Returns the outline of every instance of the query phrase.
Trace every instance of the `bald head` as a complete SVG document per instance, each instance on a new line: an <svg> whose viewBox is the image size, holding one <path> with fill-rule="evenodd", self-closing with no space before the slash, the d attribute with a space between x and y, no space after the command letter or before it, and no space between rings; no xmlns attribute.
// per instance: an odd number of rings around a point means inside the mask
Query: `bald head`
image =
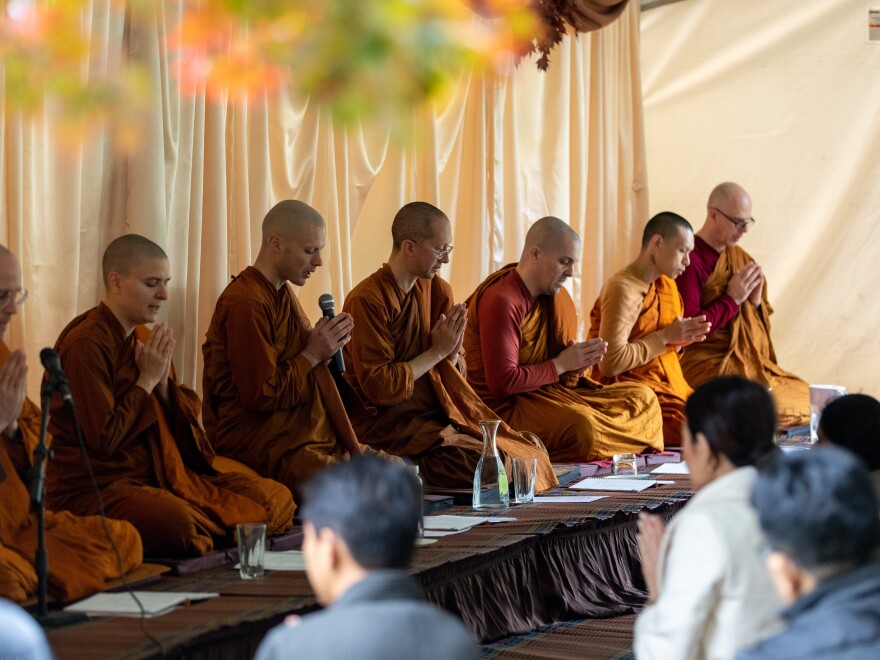
<svg viewBox="0 0 880 660"><path fill-rule="evenodd" d="M321 215L309 205L299 200L283 200L271 208L264 218L262 225L262 244L267 246L270 235L278 235L285 239L289 239L298 235L306 228L314 228L325 229L325 223Z"/></svg>
<svg viewBox="0 0 880 660"><path fill-rule="evenodd" d="M152 241L138 234L127 234L112 241L105 250L102 262L103 278L105 287L109 287L109 275L114 272L124 275L128 275L131 269L148 260L162 259L167 261L168 257L162 248Z"/></svg>
<svg viewBox="0 0 880 660"><path fill-rule="evenodd" d="M548 216L537 220L527 232L523 254L533 247L537 247L548 252L556 251L569 243L580 244L580 237L568 224L556 217Z"/></svg>
<svg viewBox="0 0 880 660"><path fill-rule="evenodd" d="M646 225L643 232L642 243L642 249L646 248L655 235L659 235L665 240L670 240L677 236L679 232L692 233L693 229L691 225L686 219L679 215L671 212L664 211L652 217Z"/></svg>
<svg viewBox="0 0 880 660"><path fill-rule="evenodd" d="M447 216L438 208L426 202L411 202L402 207L398 212L393 220L392 229L393 249L399 250L404 240L411 240L417 244L434 237L435 221L448 221Z"/></svg>
<svg viewBox="0 0 880 660"><path fill-rule="evenodd" d="M742 186L732 182L725 182L716 186L710 194L707 206L717 208L724 210L737 206L747 201L750 208L751 202L749 195Z"/></svg>

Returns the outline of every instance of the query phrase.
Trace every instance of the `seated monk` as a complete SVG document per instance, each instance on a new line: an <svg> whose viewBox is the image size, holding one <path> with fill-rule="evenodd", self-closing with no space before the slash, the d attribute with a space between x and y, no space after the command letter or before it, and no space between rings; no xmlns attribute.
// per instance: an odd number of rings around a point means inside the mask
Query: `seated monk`
<svg viewBox="0 0 880 660"><path fill-rule="evenodd" d="M607 353L598 366L601 373L596 379L604 383L627 382L644 383L656 393L663 416L664 446L680 446L685 401L693 391L682 374L679 355L684 346L704 339L709 326L704 317L683 318L683 305L674 280L687 266L694 239L691 225L679 215L666 211L653 217L647 224L643 233L642 248L636 260L615 274L606 282L591 312L590 337L603 337L608 343Z"/></svg>
<svg viewBox="0 0 880 660"><path fill-rule="evenodd" d="M28 472L32 465L33 450L38 443L41 418L40 409L25 396L27 367L24 353L18 350L11 353L4 342L0 339L0 504L0 597L21 602L36 593L38 584L34 563L37 546L37 513L32 511ZM48 559L47 587L50 596L64 602L76 600L105 589L105 582L138 567L142 560L141 540L135 528L127 522L109 519L105 521L113 542L108 539L99 516L75 516L67 512L46 511L45 520L45 543ZM0 245L0 338L5 332L11 318L28 294L21 287L21 273L17 258Z"/></svg>
<svg viewBox="0 0 880 660"><path fill-rule="evenodd" d="M204 345L203 416L205 427L216 449L281 482L296 493L303 482L326 466L363 452L350 423L339 392L326 363L350 337L352 321L348 313L318 320L313 329L291 286L302 286L322 262L320 254L325 242L326 226L320 214L302 201L286 200L274 205L262 222L262 246L254 264L235 277L218 299Z"/></svg>
<svg viewBox="0 0 880 660"><path fill-rule="evenodd" d="M604 386L588 378L585 371L600 362L608 346L601 338L576 343L577 317L572 299L563 286L579 257L581 243L578 234L558 218L546 217L536 222L528 231L521 260L490 275L468 299L469 315L464 339L468 379L475 391L513 427L531 431L541 436L553 461L587 461L607 459L619 452L662 451L662 415L655 394L644 384L623 383Z"/></svg>
<svg viewBox="0 0 880 660"><path fill-rule="evenodd" d="M478 420L498 418L475 393L457 367L467 316L465 305L453 305L451 286L437 275L452 251L450 222L441 210L422 201L405 205L395 216L392 227L393 248L387 264L355 287L346 298L344 308L354 319L352 338L344 351L347 368L345 376L358 393L379 410L376 416L353 419L360 439L371 447L414 460L427 484L448 487L471 487L483 444ZM557 483L547 452L537 436L516 432L505 424L498 428L497 445L502 457L538 458L537 489L544 490Z"/></svg>
<svg viewBox="0 0 880 660"><path fill-rule="evenodd" d="M809 423L809 387L807 383L778 365L770 334L770 307L762 268L737 243L753 223L751 198L741 186L729 182L718 185L710 194L705 224L696 234L694 250L690 256L690 264L675 282L684 302L684 314L688 317L705 316L712 325L705 342L691 346L682 357L681 364L686 379L693 388L718 376L735 374L754 380L770 388L775 398L781 426L788 427Z"/></svg>
<svg viewBox="0 0 880 660"><path fill-rule="evenodd" d="M294 505L289 490L274 481L237 472L217 474L211 465L215 456L198 419L201 403L195 392L177 382L170 359L175 342L171 329L161 322L150 331L143 323L154 323L167 296L170 266L162 248L142 236L130 233L111 242L103 256L104 298L98 306L76 317L62 332L55 346L68 377L94 475L100 489L107 515L131 522L140 531L146 556L173 557L196 556L212 550L216 537L226 537L237 522L265 522L270 535L290 528ZM52 405L51 426L55 459L49 463L48 482L49 504L83 515L97 512L98 503L76 435L74 416L57 396Z"/></svg>

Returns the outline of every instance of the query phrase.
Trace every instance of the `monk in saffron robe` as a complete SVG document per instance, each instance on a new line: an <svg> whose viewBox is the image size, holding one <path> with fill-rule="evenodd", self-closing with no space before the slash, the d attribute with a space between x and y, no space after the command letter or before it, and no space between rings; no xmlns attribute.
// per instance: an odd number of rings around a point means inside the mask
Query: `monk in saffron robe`
<svg viewBox="0 0 880 660"><path fill-rule="evenodd" d="M467 317L465 306L453 304L451 287L437 275L451 252L451 226L444 213L430 204L416 201L401 208L392 225L393 250L386 265L355 287L346 298L344 309L355 319L351 342L345 346L346 377L360 395L378 409L376 416L355 418L357 434L368 445L415 461L427 483L445 487L470 487L482 449L479 420L497 418L472 389L457 366ZM498 429L497 444L502 457L537 458L538 464L536 488L543 491L557 483L547 452L537 436L516 432L505 424Z"/></svg>
<svg viewBox="0 0 880 660"><path fill-rule="evenodd" d="M761 267L737 244L753 223L752 202L747 192L738 184L727 182L718 185L710 194L706 221L695 237L695 247L690 257L691 264L675 282L682 296L685 316L705 315L712 326L705 342L690 347L682 357L683 373L693 388L717 376L735 374L752 379L770 388L776 401L780 425L786 427L809 423L809 385L795 375L784 370L778 364L770 333L770 317L772 309L768 301L765 278Z"/></svg>
<svg viewBox="0 0 880 660"><path fill-rule="evenodd" d="M99 305L74 319L63 331L55 345L69 380L90 461L108 516L128 520L139 530L147 556L177 557L201 555L213 549L215 538L229 537L236 523L265 522L269 534L287 530L292 524L293 503L290 492L279 483L240 472L217 474L212 465L215 455L198 420L201 403L195 392L177 382L170 362L175 339L169 326L158 322L151 332L143 323L154 323L167 296L169 265L166 255L154 242L132 233L112 241L102 258L106 295ZM98 503L76 438L74 417L58 396L54 397L51 420L55 458L48 466L49 504L83 515L97 513Z"/></svg>
<svg viewBox="0 0 880 660"><path fill-rule="evenodd" d="M662 411L664 443L665 447L680 446L685 403L692 390L684 377L678 355L689 344L704 340L709 327L704 317L683 320L683 305L674 280L686 267L694 240L692 226L683 218L674 213L664 212L653 217L647 224L643 233L642 248L636 260L610 278L603 288L591 312L590 337L602 337L608 342L608 351L598 366L601 373L596 379L603 383L630 382L643 383L655 391Z"/></svg>
<svg viewBox="0 0 880 660"><path fill-rule="evenodd" d="M275 205L265 216L262 226L262 245L255 263L235 277L218 299L203 348L204 364L203 386L204 392L203 417L206 430L217 450L280 482L296 493L304 480L328 465L363 452L349 421L337 386L325 362L349 340L353 321L348 314L337 314L333 319L323 318L312 328L290 285L302 286L319 266L326 233L325 224L319 213L302 201L286 200Z"/></svg>
<svg viewBox="0 0 880 660"><path fill-rule="evenodd" d="M37 513L31 511L30 482L28 472L32 466L33 451L38 443L41 416L39 408L25 396L27 368L23 351L10 352L4 341L0 341L0 504L0 597L22 602L37 591L38 583L34 563L37 546ZM106 524L114 543L107 538L98 516L81 517L65 512L45 511L45 542L48 558L47 586L50 596L65 602L79 599L103 590L107 581L139 566L142 560L141 540L135 528L126 522L108 519ZM4 334L11 318L27 295L21 287L21 271L16 258L0 245L0 338ZM113 543L120 554L114 554Z"/></svg>
<svg viewBox="0 0 880 660"><path fill-rule="evenodd" d="M644 384L624 383L603 386L588 377L587 371L602 360L608 345L599 338L576 343L577 317L573 302L562 284L571 276L580 251L580 237L559 218L545 217L530 227L520 261L491 274L468 299L468 323L464 339L468 379L475 391L513 427L534 432L541 437L553 461L586 461L607 459L619 452L640 452L663 449L661 411L655 394Z"/></svg>

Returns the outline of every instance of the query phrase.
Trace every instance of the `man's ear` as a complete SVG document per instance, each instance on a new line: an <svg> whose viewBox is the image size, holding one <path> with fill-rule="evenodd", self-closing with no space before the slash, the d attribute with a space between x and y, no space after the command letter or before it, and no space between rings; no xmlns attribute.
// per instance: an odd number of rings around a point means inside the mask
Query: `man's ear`
<svg viewBox="0 0 880 660"><path fill-rule="evenodd" d="M654 234L649 240L648 246L648 250L650 253L654 253L662 246L663 238L660 234Z"/></svg>
<svg viewBox="0 0 880 660"><path fill-rule="evenodd" d="M108 292L118 292L121 287L121 276L118 272L112 271L107 275L107 288Z"/></svg>
<svg viewBox="0 0 880 660"><path fill-rule="evenodd" d="M327 564L335 570L340 566L341 560L340 545L341 539L330 527L324 527L317 531L317 538L322 553L324 553Z"/></svg>
<svg viewBox="0 0 880 660"><path fill-rule="evenodd" d="M780 597L785 604L794 603L805 591L805 577L803 569L784 553L780 551L775 550L770 552L765 561L768 571Z"/></svg>
<svg viewBox="0 0 880 660"><path fill-rule="evenodd" d="M540 246L533 245L528 252L529 256L532 261L537 261L540 256L541 252Z"/></svg>

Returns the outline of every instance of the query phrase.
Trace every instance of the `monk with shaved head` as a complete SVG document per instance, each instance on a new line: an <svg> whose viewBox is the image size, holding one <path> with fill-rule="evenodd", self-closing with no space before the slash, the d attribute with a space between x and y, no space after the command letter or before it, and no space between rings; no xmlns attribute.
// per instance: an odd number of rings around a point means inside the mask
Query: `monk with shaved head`
<svg viewBox="0 0 880 660"><path fill-rule="evenodd" d="M5 342L0 340L0 504L0 597L20 601L35 594L39 585L34 563L37 545L37 514L31 511L30 474L34 449L38 443L41 419L40 409L25 396L27 368L24 353L20 350L10 352ZM48 593L54 598L66 602L88 596L106 587L106 582L140 565L142 558L141 540L135 528L127 522L108 519L105 531L99 516L77 516L61 511L46 511L45 540L48 556ZM5 333L10 321L27 298L27 291L22 288L21 268L15 256L0 245L0 338Z"/></svg>
<svg viewBox="0 0 880 660"><path fill-rule="evenodd" d="M204 365L204 393L203 420L216 449L285 484L295 493L312 474L329 465L362 452L343 405L337 385L326 363L350 338L353 324L350 316L342 312L331 319L322 318L312 327L292 288L303 285L322 263L321 252L325 243L325 224L319 212L299 200L285 200L275 205L265 216L262 226L262 244L255 263L233 278L218 300L203 347Z"/></svg>
<svg viewBox="0 0 880 660"><path fill-rule="evenodd" d="M662 212L650 219L643 232L641 251L634 261L611 277L605 284L591 312L590 337L602 337L608 342L608 352L598 366L597 380L604 383L625 382L643 383L656 392L663 415L664 446L680 446L685 403L692 391L682 372L679 356L686 346L703 340L710 327L704 316L683 319L683 305L674 280L687 267L694 240L693 229L686 219L674 213Z"/></svg>
<svg viewBox="0 0 880 660"><path fill-rule="evenodd" d="M615 453L663 449L661 414L656 395L643 384L625 383L603 386L588 377L592 368L602 361L608 346L601 338L577 341L577 316L572 299L562 285L573 274L581 249L580 237L565 222L552 216L538 220L528 231L520 261L491 274L467 301L469 311L464 346L468 360L468 379L476 392L514 428L533 432L542 438L554 462L609 459Z"/></svg>
<svg viewBox="0 0 880 660"><path fill-rule="evenodd" d="M778 412L780 425L791 427L809 422L809 387L806 382L781 368L778 364L770 334L770 316L773 310L769 304L763 270L738 243L754 224L751 198L742 186L731 182L724 182L715 187L708 198L706 221L697 233L689 265L675 281L683 299L685 316L705 316L711 325L706 341L690 347L682 356L682 365L685 376L692 387L722 375L740 375L757 381L772 389Z"/></svg>
<svg viewBox="0 0 880 660"><path fill-rule="evenodd" d="M478 421L498 417L469 386L464 375L460 351L468 314L464 305L454 305L451 286L438 275L451 254L452 229L448 218L438 207L419 201L406 204L397 213L392 224L392 250L386 264L355 287L345 299L345 309L356 321L351 342L345 347L346 377L361 397L376 407L376 415L356 418L356 429L362 441L372 447L412 460L419 466L421 477L430 485L452 488L471 487L475 470L482 451L482 434ZM542 491L557 483L547 452L536 435L519 433L505 424L498 429L497 445L503 460L516 457L538 459L537 488Z"/></svg>
<svg viewBox="0 0 880 660"><path fill-rule="evenodd" d="M281 484L239 471L218 474L213 466L215 454L198 419L201 403L196 392L177 382L171 361L175 340L171 327L156 321L169 292L170 266L164 251L147 237L131 234L115 239L106 249L102 263L106 295L99 305L74 319L62 332L56 346L74 398L88 456L107 515L131 522L140 533L147 557L181 557L201 555L213 549L216 538L231 543L231 531L238 522L266 522L269 534L284 531L292 524L293 503L290 492ZM48 466L49 504L81 514L95 514L100 509L77 437L74 415L57 396L52 408L51 425L55 458Z"/></svg>

